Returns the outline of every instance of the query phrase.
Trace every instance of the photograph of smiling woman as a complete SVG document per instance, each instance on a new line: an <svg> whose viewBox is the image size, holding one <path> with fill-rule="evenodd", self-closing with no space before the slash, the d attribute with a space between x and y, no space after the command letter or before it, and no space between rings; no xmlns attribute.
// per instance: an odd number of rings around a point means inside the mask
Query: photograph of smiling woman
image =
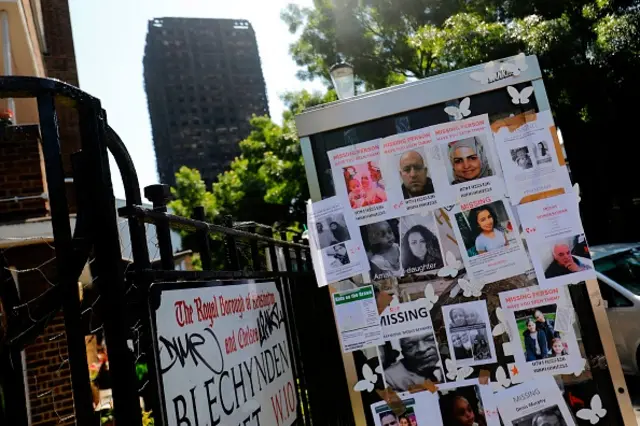
<svg viewBox="0 0 640 426"><path fill-rule="evenodd" d="M476 136L471 138L463 139L455 142L449 143L449 157L453 171L454 178L451 184L457 184L466 182L481 178L493 176L493 173L481 142Z"/></svg>

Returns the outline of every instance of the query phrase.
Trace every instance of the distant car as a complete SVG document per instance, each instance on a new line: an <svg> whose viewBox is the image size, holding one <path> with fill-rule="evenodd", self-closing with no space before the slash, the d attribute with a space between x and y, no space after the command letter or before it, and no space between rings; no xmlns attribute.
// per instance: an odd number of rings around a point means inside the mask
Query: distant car
<svg viewBox="0 0 640 426"><path fill-rule="evenodd" d="M590 247L601 293L604 300L617 350L624 372L628 374L639 375L640 371L640 243L632 244L610 244Z"/></svg>

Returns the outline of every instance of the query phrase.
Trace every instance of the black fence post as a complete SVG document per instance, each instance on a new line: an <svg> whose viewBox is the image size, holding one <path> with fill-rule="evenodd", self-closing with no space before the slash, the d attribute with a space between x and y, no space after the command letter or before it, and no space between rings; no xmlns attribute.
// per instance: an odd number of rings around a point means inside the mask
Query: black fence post
<svg viewBox="0 0 640 426"><path fill-rule="evenodd" d="M155 222L158 243L160 251L162 270L171 270L175 269L175 264L173 256L173 252L169 222L166 219ZM167 203L171 197L169 186L164 184L156 184L145 187L144 194L147 199L153 203L153 211L167 213Z"/></svg>
<svg viewBox="0 0 640 426"><path fill-rule="evenodd" d="M202 263L203 270L208 271L213 269L212 261L212 257L209 240L209 233L207 229L198 229L196 233L200 256ZM202 221L206 221L204 206L198 206L194 208L193 217L195 220Z"/></svg>
<svg viewBox="0 0 640 426"><path fill-rule="evenodd" d="M236 271L240 269L238 258L237 247L235 237L231 235L227 235L225 238L226 258L226 269L230 271ZM225 216L224 221L224 226L229 228L233 228L233 220L231 216Z"/></svg>
<svg viewBox="0 0 640 426"><path fill-rule="evenodd" d="M53 234L55 243L56 261L56 266L63 297L63 311L69 356L69 365L73 391L73 395L77 424L93 424L96 420L93 410L85 343L81 322L80 302L77 285L77 277L71 276L73 260L72 236L70 227L68 202L66 194L65 177L62 161L60 143L54 97L50 94L37 96L38 108L42 138L42 147L48 188Z"/></svg>
<svg viewBox="0 0 640 426"><path fill-rule="evenodd" d="M253 271L259 271L261 268L261 261L259 248L257 240L251 238L250 243L250 247L252 262L252 267ZM259 234L257 226L252 226L249 228L249 232Z"/></svg>

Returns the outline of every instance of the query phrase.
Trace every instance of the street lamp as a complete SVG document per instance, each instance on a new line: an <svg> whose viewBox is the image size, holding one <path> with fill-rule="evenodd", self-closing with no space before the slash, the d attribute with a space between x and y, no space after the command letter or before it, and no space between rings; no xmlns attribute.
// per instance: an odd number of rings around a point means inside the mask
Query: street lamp
<svg viewBox="0 0 640 426"><path fill-rule="evenodd" d="M344 62L333 65L329 70L332 82L338 97L340 100L349 98L355 96L355 83L353 66Z"/></svg>

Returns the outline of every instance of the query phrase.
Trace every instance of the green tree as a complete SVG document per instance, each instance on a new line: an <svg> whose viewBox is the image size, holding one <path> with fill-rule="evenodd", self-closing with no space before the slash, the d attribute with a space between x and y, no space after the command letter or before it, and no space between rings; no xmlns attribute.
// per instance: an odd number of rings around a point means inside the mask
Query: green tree
<svg viewBox="0 0 640 426"><path fill-rule="evenodd" d="M232 162L228 170L220 175L209 192L197 170L182 167L176 175L176 187L171 189L175 200L168 205L178 214L191 217L195 206L204 205L208 221L220 221L221 216L231 215L236 221L253 221L264 224L282 227L295 226L305 220L305 203L309 196L303 160L293 118L296 114L309 107L336 100L335 92L329 91L325 94L302 91L283 94L283 100L288 109L283 113L283 124L279 125L266 116L258 117L254 116L251 120L252 131L246 139L240 142L241 155Z"/></svg>
<svg viewBox="0 0 640 426"><path fill-rule="evenodd" d="M305 79L320 78L329 85L328 68L340 58L353 64L358 78L370 89L380 88L409 79L422 78L523 52L537 55L544 74L547 91L556 122L562 130L574 178L580 183L583 191L583 216L593 240L637 239L640 234L622 231L633 223L637 212L631 201L640 197L638 186L620 184L629 181L629 169L622 166L620 152L627 158L637 158L640 148L631 142L636 138L635 129L627 124L635 121L635 108L627 106L640 95L640 84L637 77L640 69L640 0L515 0L506 2L502 0L410 0L399 2L388 0L315 0L313 8L288 7L281 16L298 39L289 47L293 58L303 68L298 77ZM615 141L616 148L603 148L603 142Z"/></svg>

